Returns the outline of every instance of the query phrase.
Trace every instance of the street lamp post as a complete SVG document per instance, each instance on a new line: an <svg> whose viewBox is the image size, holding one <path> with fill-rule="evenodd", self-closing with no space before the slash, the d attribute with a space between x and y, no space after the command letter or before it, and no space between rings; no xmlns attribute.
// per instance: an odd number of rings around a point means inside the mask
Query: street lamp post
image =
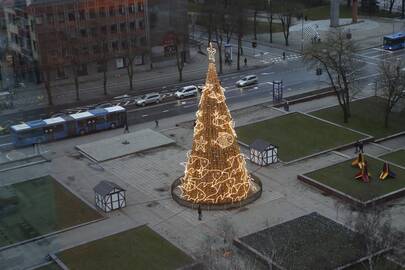
<svg viewBox="0 0 405 270"><path fill-rule="evenodd" d="M304 47L304 13L302 13L301 19L302 23L301 36L301 50L303 53Z"/></svg>

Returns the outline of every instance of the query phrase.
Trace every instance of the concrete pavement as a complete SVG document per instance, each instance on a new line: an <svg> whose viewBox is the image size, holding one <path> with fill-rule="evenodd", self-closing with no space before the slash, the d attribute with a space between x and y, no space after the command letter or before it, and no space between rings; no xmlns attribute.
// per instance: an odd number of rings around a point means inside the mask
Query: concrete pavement
<svg viewBox="0 0 405 270"><path fill-rule="evenodd" d="M92 205L94 200L93 187L101 180L113 181L127 189L128 206L122 210L107 214L108 219L47 238L0 252L0 269L24 269L45 262L45 256L50 252L66 249L84 242L94 240L145 223L180 248L193 255L198 255L201 246L207 236L220 236L219 224L225 219L230 220L234 226L239 237L256 231L262 228L280 223L314 211L343 223L350 208L346 205L340 206L339 201L297 181L296 175L337 163L345 159L342 153L333 152L286 166L282 164L275 164L268 167L259 167L248 162L248 168L262 179L263 187L263 194L261 198L246 208L230 211L203 212L203 221L198 221L196 212L178 205L171 199L169 187L173 180L180 176L185 170L181 163L185 161L186 152L190 149L193 131L192 126L195 112L163 119L156 130L175 140L177 144L101 163L96 166L90 161L76 153L74 146L122 134L123 130L113 130L43 145L44 154L53 161L41 169L43 174L49 174L67 186L86 202ZM237 126L278 116L283 114L282 110L271 109L271 102L256 106L257 100L232 105L232 114ZM290 106L291 110L307 112L319 108L337 104L334 96ZM400 199L392 202L391 212L394 226L400 230L405 230L405 223L403 219L405 199ZM35 171L35 167L31 167L2 174L2 179L13 179L19 181L31 171ZM386 147L397 148L405 146L403 137L384 143ZM134 132L146 128L154 127L155 122L146 122L141 124L130 126L130 131Z"/></svg>

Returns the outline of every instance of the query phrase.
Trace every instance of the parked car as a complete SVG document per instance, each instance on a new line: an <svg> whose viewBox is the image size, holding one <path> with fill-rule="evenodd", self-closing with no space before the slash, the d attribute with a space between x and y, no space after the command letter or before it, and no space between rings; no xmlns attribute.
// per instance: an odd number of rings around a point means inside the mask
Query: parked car
<svg viewBox="0 0 405 270"><path fill-rule="evenodd" d="M100 104L95 107L96 108L100 109L98 108L104 108L113 107L114 105L110 103L102 103L104 104Z"/></svg>
<svg viewBox="0 0 405 270"><path fill-rule="evenodd" d="M154 103L160 103L162 99L161 95L158 93L150 93L141 97L141 98L136 101L136 105L141 106L143 106Z"/></svg>
<svg viewBox="0 0 405 270"><path fill-rule="evenodd" d="M181 88L177 91L175 93L176 98L180 98L179 99L192 96L196 96L198 91L198 90L197 86L192 85L190 86L186 86Z"/></svg>
<svg viewBox="0 0 405 270"><path fill-rule="evenodd" d="M250 85L255 84L258 82L258 79L256 75L247 75L236 82L236 86L238 87L242 87Z"/></svg>

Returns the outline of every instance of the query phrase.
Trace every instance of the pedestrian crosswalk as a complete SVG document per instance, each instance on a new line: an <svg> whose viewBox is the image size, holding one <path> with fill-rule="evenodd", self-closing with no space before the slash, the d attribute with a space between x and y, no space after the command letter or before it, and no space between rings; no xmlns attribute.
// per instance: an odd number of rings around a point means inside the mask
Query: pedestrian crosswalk
<svg viewBox="0 0 405 270"><path fill-rule="evenodd" d="M264 64L275 64L301 60L302 56L302 55L294 53L287 53L285 57L268 53L264 53L260 54L256 54L255 57L260 59L260 62Z"/></svg>

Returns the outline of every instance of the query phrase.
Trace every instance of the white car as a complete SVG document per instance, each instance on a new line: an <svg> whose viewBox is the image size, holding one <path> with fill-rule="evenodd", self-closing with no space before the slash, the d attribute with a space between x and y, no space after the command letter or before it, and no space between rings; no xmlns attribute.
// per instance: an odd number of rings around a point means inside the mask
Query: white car
<svg viewBox="0 0 405 270"><path fill-rule="evenodd" d="M175 93L176 98L182 99L183 98L193 96L197 96L198 89L197 86L192 85L190 86L186 86L181 88L177 91Z"/></svg>
<svg viewBox="0 0 405 270"><path fill-rule="evenodd" d="M160 103L162 99L161 95L158 93L150 93L143 96L136 101L136 105L141 106L143 106L154 103Z"/></svg>
<svg viewBox="0 0 405 270"><path fill-rule="evenodd" d="M258 82L258 79L256 75L247 75L236 82L236 86L238 87L242 87L250 85L255 84Z"/></svg>

